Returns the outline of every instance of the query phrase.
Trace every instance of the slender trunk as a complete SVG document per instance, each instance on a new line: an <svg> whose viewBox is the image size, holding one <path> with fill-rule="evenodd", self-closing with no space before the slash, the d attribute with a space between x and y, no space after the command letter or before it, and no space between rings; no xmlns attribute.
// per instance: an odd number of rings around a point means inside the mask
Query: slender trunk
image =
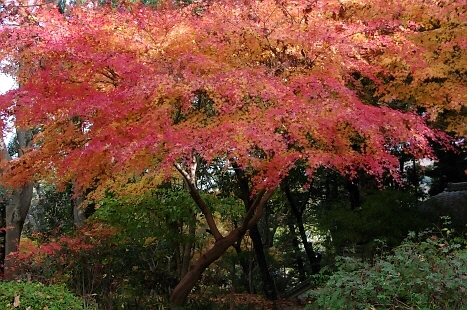
<svg viewBox="0 0 467 310"><path fill-rule="evenodd" d="M1 207L0 230L0 237L1 241L0 248L0 276L3 277L4 275L4 269L6 249L6 227L7 229L6 220L6 208L7 208L6 204ZM4 141L3 139L4 138L0 139L0 154L2 157L2 161L7 161L11 160L8 150ZM4 172L1 169L0 172Z"/></svg>
<svg viewBox="0 0 467 310"><path fill-rule="evenodd" d="M254 265L255 261L252 259L251 261L250 259L249 267L248 282L250 290L249 289L250 293L254 294L255 292L255 288L253 278L254 269Z"/></svg>
<svg viewBox="0 0 467 310"><path fill-rule="evenodd" d="M346 187L348 191L351 205L351 210L353 210L357 209L360 205L361 204L360 199L360 192L357 184L354 182L348 179L346 181Z"/></svg>
<svg viewBox="0 0 467 310"><path fill-rule="evenodd" d="M304 248L313 273L319 272L320 267L319 263L320 263L318 258L314 250L313 251L313 246L311 242L308 242L308 237L307 237L303 222L303 211L305 206L308 201L309 196L311 193L311 187L307 197L303 203L302 207L299 209L293 197L286 179L283 187L284 193L285 193L293 214L296 220L297 227L299 230L300 237Z"/></svg>
<svg viewBox="0 0 467 310"><path fill-rule="evenodd" d="M419 183L417 167L415 158L412 159L413 171L413 183L415 188L415 192L414 196L415 200L415 206L419 205L418 204L418 199Z"/></svg>
<svg viewBox="0 0 467 310"><path fill-rule="evenodd" d="M255 294L253 289L252 291L248 283L249 281L249 263L247 259L243 254L241 247L241 245L242 237L240 240L232 245L234 248L237 254L240 264L242 271L242 283L247 291L250 291L251 294Z"/></svg>
<svg viewBox="0 0 467 310"><path fill-rule="evenodd" d="M292 236L292 245L294 252L294 256L297 267L297 270L299 274L299 279L300 281L304 281L306 279L306 275L305 271L304 264L299 246L299 242L296 236L295 226L291 223L289 223L289 230Z"/></svg>
<svg viewBox="0 0 467 310"><path fill-rule="evenodd" d="M256 198L252 205L252 207L246 214L242 225L232 231L225 237L216 238L214 245L191 265L187 273L173 291L171 297L171 301L174 307L182 306L185 302L187 297L200 278L205 269L211 264L218 259L227 251L227 249L240 240L244 235L260 218L266 203L272 195L274 191L267 191L263 190L258 193Z"/></svg>
<svg viewBox="0 0 467 310"><path fill-rule="evenodd" d="M79 227L83 226L86 220L85 210L83 207L83 197L84 196L80 195L79 196L74 199L73 199L72 203L73 209L73 223L75 227Z"/></svg>
<svg viewBox="0 0 467 310"><path fill-rule="evenodd" d="M4 273L5 252L6 238L5 230L6 226L6 206L1 206L0 209L0 261L0 278L2 278Z"/></svg>
<svg viewBox="0 0 467 310"><path fill-rule="evenodd" d="M249 230L249 235L252 240L254 248L256 258L258 266L260 270L264 293L268 299L273 300L277 299L277 291L272 277L270 273L268 263L265 255L264 248L260 233L258 228L256 224ZM242 199L246 210L248 212L252 205L251 192L249 187L248 180L243 170L240 169L236 164L232 164L235 171L242 195Z"/></svg>
<svg viewBox="0 0 467 310"><path fill-rule="evenodd" d="M306 234L306 231L304 227L302 218L301 216L297 218L297 226L299 230L300 236L303 245L309 261L311 266L312 272L314 274L318 273L320 269L320 265L319 264L320 262L313 248L312 242L308 242L308 238Z"/></svg>
<svg viewBox="0 0 467 310"><path fill-rule="evenodd" d="M255 200L251 203L251 207L247 211L243 218L243 221L241 226L231 231L228 235L224 237L219 230L216 224L211 210L206 202L201 196L196 186L196 175L198 160L197 156L192 156L192 161L186 166L176 163L175 167L182 175L189 190L190 195L203 214L210 231L216 241L212 247L198 258L189 268L187 273L181 280L172 293L171 297L171 301L174 307L182 306L185 302L187 297L207 267L222 256L234 243L239 241L243 237L245 233L255 225L261 217L266 204L273 194L276 189L270 190L262 189L257 192Z"/></svg>
<svg viewBox="0 0 467 310"><path fill-rule="evenodd" d="M268 299L273 300L277 299L277 292L274 283L274 281L270 274L269 269L268 263L265 255L264 248L260 233L256 224L249 230L249 235L252 240L254 248L256 260L259 268L263 285L263 289L265 294Z"/></svg>
<svg viewBox="0 0 467 310"><path fill-rule="evenodd" d="M194 223L190 221L189 226L189 233L188 240L184 247L182 260L182 264L181 269L180 278L182 278L188 273L188 269L190 264L190 262L192 255L192 250L194 246L195 230L196 228ZM194 213L192 217L195 217Z"/></svg>

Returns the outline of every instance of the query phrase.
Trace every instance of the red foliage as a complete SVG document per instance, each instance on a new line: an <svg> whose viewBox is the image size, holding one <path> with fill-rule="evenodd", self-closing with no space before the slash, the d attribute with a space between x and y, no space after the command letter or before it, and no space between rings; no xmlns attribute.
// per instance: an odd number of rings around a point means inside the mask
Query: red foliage
<svg viewBox="0 0 467 310"><path fill-rule="evenodd" d="M19 263L16 267L23 276L36 277L41 281L52 282L56 281L55 277L71 270L78 261L83 257L89 256L108 242L111 237L116 233L115 229L96 223L91 223L75 231L73 235L69 236L64 235L46 242L38 242L32 240L41 240L40 236L36 236L32 239L25 239L21 241L19 252L9 254L15 256L15 261Z"/></svg>
<svg viewBox="0 0 467 310"><path fill-rule="evenodd" d="M3 25L0 30L5 57L21 64L17 72L22 87L0 98L0 106L5 114L15 114L18 125L43 129L36 137L36 149L11 164L6 182L19 184L35 175L52 175L62 181L74 179L85 188L99 181L103 187L115 186L119 176L143 172L147 175L167 176L173 172L173 163L189 161L194 152L208 161L218 157L233 159L242 167L255 171L255 186L270 188L276 186L297 161L305 162L310 174L320 165L332 167L352 177L360 168L380 178L386 171L397 174L399 162L390 152L396 147L417 157L432 157L429 141L444 139L442 135L430 129L420 116L391 109L384 105L369 105L359 97L355 72L372 79L378 93L384 93L388 85L385 77L393 73L387 63L397 58L404 70L414 72L428 66L420 49L408 37L425 22L419 13L421 7L432 13L451 9L436 2L395 0L391 1L266 1L217 1L180 8L165 8L158 10L125 2L115 8L104 6L74 6L64 16L48 6L37 7L19 27Z"/></svg>

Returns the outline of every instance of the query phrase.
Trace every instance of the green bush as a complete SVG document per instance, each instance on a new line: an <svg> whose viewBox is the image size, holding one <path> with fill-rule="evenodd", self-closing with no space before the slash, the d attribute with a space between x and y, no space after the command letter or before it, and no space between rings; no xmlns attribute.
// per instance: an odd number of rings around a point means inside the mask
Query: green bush
<svg viewBox="0 0 467 310"><path fill-rule="evenodd" d="M0 282L0 309L18 309L41 310L47 309L50 310L67 310L84 309L81 299L73 295L62 285L52 285L46 286L40 283L14 282Z"/></svg>
<svg viewBox="0 0 467 310"><path fill-rule="evenodd" d="M331 275L325 285L310 294L314 301L306 310L321 309L467 309L467 250L464 249L465 239L461 238L453 238L449 236L449 230L443 230L443 234L424 233L417 238L414 232L399 246L394 249L390 254L382 254L371 263L350 257L340 257L337 263L337 271Z"/></svg>

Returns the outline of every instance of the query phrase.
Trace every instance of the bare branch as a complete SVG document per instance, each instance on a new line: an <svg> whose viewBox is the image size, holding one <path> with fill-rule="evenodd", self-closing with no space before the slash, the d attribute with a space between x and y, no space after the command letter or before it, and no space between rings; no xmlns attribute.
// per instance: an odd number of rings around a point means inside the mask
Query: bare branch
<svg viewBox="0 0 467 310"><path fill-rule="evenodd" d="M202 212L205 217L210 230L216 241L217 241L223 238L223 236L220 232L214 220L213 215L206 202L202 199L196 186L196 171L198 163L198 159L194 155L192 158L192 162L189 168L190 173L184 169L180 163L175 163L174 166L180 173L182 175L189 190L190 195Z"/></svg>
<svg viewBox="0 0 467 310"><path fill-rule="evenodd" d="M246 231L256 224L262 216L264 208L267 202L271 197L274 193L276 189L267 190L267 191L263 189L258 192L256 197L250 208L244 218L242 226L242 230Z"/></svg>

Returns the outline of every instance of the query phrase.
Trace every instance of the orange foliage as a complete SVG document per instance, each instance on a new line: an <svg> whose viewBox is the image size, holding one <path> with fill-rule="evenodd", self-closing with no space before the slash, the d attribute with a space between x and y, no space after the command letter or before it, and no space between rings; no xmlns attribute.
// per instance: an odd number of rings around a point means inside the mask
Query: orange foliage
<svg viewBox="0 0 467 310"><path fill-rule="evenodd" d="M392 109L385 103L415 97L414 106L436 106L457 110L462 104L460 95L447 102L442 101L446 91L465 85L453 78L446 89L427 84L425 80L447 70L438 63L432 64L434 49L423 39L424 33L419 31L434 17L447 22L446 12L466 6L452 1L281 1L265 0L261 1L206 1L182 8L151 8L123 2L116 6L76 5L63 15L46 5L28 11L18 20L19 26L1 25L2 55L13 64L21 64L14 72L21 82L21 88L0 97L0 107L4 115L15 115L18 126L40 128L34 149L12 165L3 182L20 183L27 178L48 176L63 182L74 178L83 187L114 184L114 192L133 175L144 175L147 180L161 180L172 173L174 162L187 162L195 152L209 162L216 157L235 160L239 166L256 171L254 180L256 187L275 187L297 161L305 162L310 175L320 165L332 167L352 177L360 168L378 177L387 172L397 174L399 163L390 151L399 148L418 157L431 157L430 140L446 141L444 136L428 127L424 117ZM355 73L371 79L380 102L371 105L361 98L361 87ZM452 57L453 44L445 44L442 59ZM409 73L413 79L412 83L400 84ZM431 101L426 100L428 91L432 92Z"/></svg>

